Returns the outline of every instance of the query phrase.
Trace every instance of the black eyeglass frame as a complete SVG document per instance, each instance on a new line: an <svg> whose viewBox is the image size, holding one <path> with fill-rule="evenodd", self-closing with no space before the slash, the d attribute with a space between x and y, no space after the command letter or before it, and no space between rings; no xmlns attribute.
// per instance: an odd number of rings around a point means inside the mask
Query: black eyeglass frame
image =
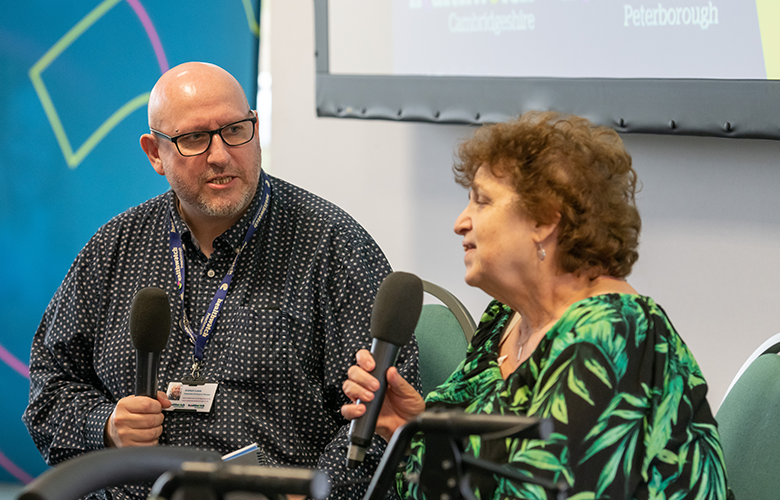
<svg viewBox="0 0 780 500"><path fill-rule="evenodd" d="M182 157L191 157L198 156L205 153L210 147L214 135L219 134L225 144L232 147L240 146L249 143L255 136L255 126L258 119L256 115L251 116L251 117L236 121L214 130L208 131L194 131L182 134L172 137L157 130L150 127L151 132L166 139L174 144ZM247 140L239 144L231 144L227 142L222 134L222 131L227 128L246 121L252 121L252 136ZM209 140L207 145L202 152L195 154L184 154L179 147L178 140L182 137L199 133L209 135Z"/></svg>

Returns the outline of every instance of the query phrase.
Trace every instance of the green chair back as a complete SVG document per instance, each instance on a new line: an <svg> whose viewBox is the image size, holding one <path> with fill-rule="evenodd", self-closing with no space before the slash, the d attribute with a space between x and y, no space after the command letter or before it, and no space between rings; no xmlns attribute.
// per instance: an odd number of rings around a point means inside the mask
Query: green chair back
<svg viewBox="0 0 780 500"><path fill-rule="evenodd" d="M425 304L415 331L415 336L418 343L420 372L423 395L427 395L432 390L446 380L465 357L468 344L464 332L455 316L447 307L439 304Z"/></svg>
<svg viewBox="0 0 780 500"><path fill-rule="evenodd" d="M765 500L780 498L780 356L770 353L758 356L744 371L734 383L721 405L716 416L723 446L729 485L736 499Z"/></svg>

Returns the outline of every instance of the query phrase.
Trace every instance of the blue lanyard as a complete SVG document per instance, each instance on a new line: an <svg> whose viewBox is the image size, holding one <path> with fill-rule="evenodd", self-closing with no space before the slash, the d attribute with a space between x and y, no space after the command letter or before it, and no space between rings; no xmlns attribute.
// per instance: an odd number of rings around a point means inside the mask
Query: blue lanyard
<svg viewBox="0 0 780 500"><path fill-rule="evenodd" d="M171 220L170 243L175 274L180 295L182 315L181 325L194 345L193 362L193 377L198 378L204 349L209 339L222 308L240 256L255 233L267 210L270 198L270 181L263 171L261 175L262 193L258 209L241 245L237 251L235 258L212 300L206 314L202 320L197 335L193 329L187 317L184 300L185 280L185 267L184 252L181 237L174 227L173 220Z"/></svg>

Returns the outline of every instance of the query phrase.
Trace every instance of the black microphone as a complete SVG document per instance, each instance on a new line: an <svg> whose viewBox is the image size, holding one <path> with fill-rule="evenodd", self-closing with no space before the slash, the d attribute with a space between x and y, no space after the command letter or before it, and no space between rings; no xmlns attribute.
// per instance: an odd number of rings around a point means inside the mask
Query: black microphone
<svg viewBox="0 0 780 500"><path fill-rule="evenodd" d="M364 402L358 400L358 404L365 404L366 410L364 415L352 421L349 431L349 445L347 457L347 468L356 468L362 463L374 433L386 390L387 382L386 372L395 362L400 348L410 340L419 319L422 308L423 296L423 287L421 279L411 273L393 272L386 277L379 287L372 310L370 326L371 335L373 339L371 351L376 364L371 374L381 383L372 401Z"/></svg>
<svg viewBox="0 0 780 500"><path fill-rule="evenodd" d="M156 400L157 395L158 373L160 353L166 346L171 327L171 318L170 307L167 294L161 289L156 287L148 287L138 291L133 299L130 310L129 328L132 342L136 350L136 373L135 396L147 396Z"/></svg>

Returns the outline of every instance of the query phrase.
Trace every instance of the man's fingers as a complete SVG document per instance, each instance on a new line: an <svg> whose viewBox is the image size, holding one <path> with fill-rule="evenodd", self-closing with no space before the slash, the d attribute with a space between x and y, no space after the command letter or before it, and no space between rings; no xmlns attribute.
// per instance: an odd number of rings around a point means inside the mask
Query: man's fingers
<svg viewBox="0 0 780 500"><path fill-rule="evenodd" d="M159 413L162 409L161 401L144 396L132 396L123 398L118 402L118 406L132 413L145 414Z"/></svg>
<svg viewBox="0 0 780 500"><path fill-rule="evenodd" d="M166 393L162 391L158 391L157 394L157 398L159 403L161 404L162 408L168 408L172 405Z"/></svg>
<svg viewBox="0 0 780 500"><path fill-rule="evenodd" d="M162 426L136 428L127 426L116 426L116 436L119 442L119 446L149 446L157 444L163 430Z"/></svg>
<svg viewBox="0 0 780 500"><path fill-rule="evenodd" d="M129 438L132 441L141 445L145 445L156 444L159 438L162 433L162 426L157 427L149 429L137 429L133 431Z"/></svg>
<svg viewBox="0 0 780 500"><path fill-rule="evenodd" d="M162 425L164 418L161 413L153 414L137 413L125 412L117 412L114 419L114 423L117 428L125 427L135 429L148 429L157 427Z"/></svg>
<svg viewBox="0 0 780 500"><path fill-rule="evenodd" d="M149 446L157 444L159 437L162 433L162 426L164 419L162 412L162 405L160 401L146 397L130 396L120 400L108 421L106 429L109 438L115 446ZM163 394L164 402L168 399ZM159 392L158 397L163 393Z"/></svg>
<svg viewBox="0 0 780 500"><path fill-rule="evenodd" d="M161 411L162 407L160 403L156 398L152 398L144 396L142 397L137 397L134 399L140 406L140 412L147 413L156 413Z"/></svg>

